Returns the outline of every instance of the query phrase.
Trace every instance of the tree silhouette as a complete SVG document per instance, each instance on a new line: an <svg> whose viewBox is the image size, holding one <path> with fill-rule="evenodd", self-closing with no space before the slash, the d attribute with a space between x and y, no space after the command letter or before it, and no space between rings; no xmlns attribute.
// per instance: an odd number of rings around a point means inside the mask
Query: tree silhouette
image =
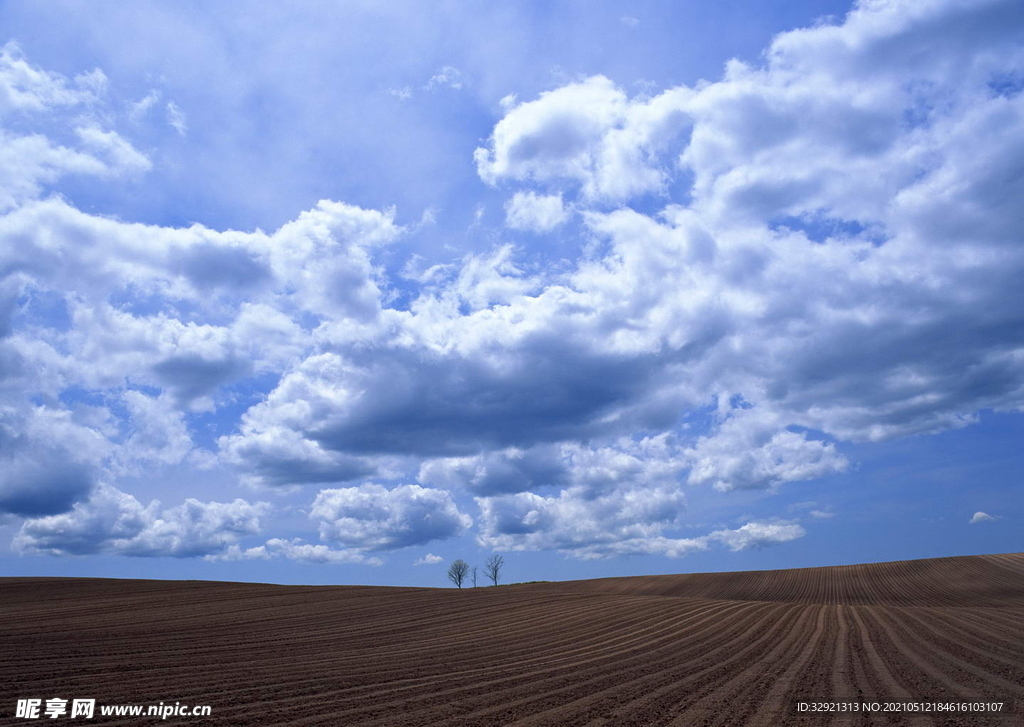
<svg viewBox="0 0 1024 727"><path fill-rule="evenodd" d="M486 577L490 579L493 585L497 586L500 575L500 572L504 564L504 557L498 554L494 554L485 562L484 570Z"/></svg>
<svg viewBox="0 0 1024 727"><path fill-rule="evenodd" d="M456 559L451 565L447 573L449 579L460 589L469 571L469 567L467 563L461 559Z"/></svg>

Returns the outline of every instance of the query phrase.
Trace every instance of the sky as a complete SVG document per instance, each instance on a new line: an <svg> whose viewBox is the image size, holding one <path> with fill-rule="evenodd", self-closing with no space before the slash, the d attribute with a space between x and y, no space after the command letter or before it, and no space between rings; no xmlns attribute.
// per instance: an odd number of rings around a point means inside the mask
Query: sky
<svg viewBox="0 0 1024 727"><path fill-rule="evenodd" d="M628 2L104 3L13 1L0 4L0 574L445 586L447 564L504 555L503 582L815 566L1022 550L1024 425L1024 8L1017 0Z"/></svg>

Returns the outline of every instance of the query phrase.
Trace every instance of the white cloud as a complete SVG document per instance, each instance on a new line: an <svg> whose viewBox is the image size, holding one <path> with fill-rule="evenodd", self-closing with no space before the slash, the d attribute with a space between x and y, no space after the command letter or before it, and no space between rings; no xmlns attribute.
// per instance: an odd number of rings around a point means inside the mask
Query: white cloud
<svg viewBox="0 0 1024 727"><path fill-rule="evenodd" d="M87 502L77 503L69 513L25 520L11 546L16 552L27 554L71 555L108 554L149 557L197 557L222 553L242 537L260 532L260 518L271 510L267 503L251 504L239 498L229 503L203 502L190 498L177 507L162 510L157 500L144 507L135 497L107 485L100 485Z"/></svg>
<svg viewBox="0 0 1024 727"><path fill-rule="evenodd" d="M310 544L296 538L291 539L271 538L262 545L243 549L237 545L231 545L221 554L205 556L210 560L261 560L282 559L305 563L324 564L337 564L341 563L377 566L382 565L384 561L377 557L368 557L360 551L345 549L334 549L322 544Z"/></svg>
<svg viewBox="0 0 1024 727"><path fill-rule="evenodd" d="M440 556L429 553L424 556L416 560L413 564L414 566L423 565L433 565L442 562L444 559Z"/></svg>
<svg viewBox="0 0 1024 727"><path fill-rule="evenodd" d="M66 175L90 175L109 178L138 174L150 170L150 160L115 131L101 129L93 123L80 123L81 115L71 113L94 106L105 92L106 78L97 70L72 79L34 67L24 58L17 44L9 43L0 48L0 121L11 128L0 127L0 214L37 197L45 187ZM72 148L56 143L41 133L25 133L21 131L43 112L50 112L57 120L67 113L66 123L78 138L81 148ZM14 118L22 121L18 132L12 131Z"/></svg>
<svg viewBox="0 0 1024 727"><path fill-rule="evenodd" d="M166 105L166 109L167 123L176 130L180 136L186 136L188 128L187 123L187 118L183 110L173 101L169 101Z"/></svg>
<svg viewBox="0 0 1024 727"><path fill-rule="evenodd" d="M155 463L169 465L180 463L192 450L193 444L181 410L173 404L171 397L167 394L151 397L137 391L126 391L122 397L129 413L130 433L124 445L123 456L127 465L146 463Z"/></svg>
<svg viewBox="0 0 1024 727"><path fill-rule="evenodd" d="M261 233L216 233L197 226L182 230L136 225L85 215L58 200L30 204L0 219L0 237L21 242L0 248L0 263L18 273L3 282L10 295L6 316L15 315L14 301L27 288L61 298L69 314L70 330L9 336L4 344L25 362L7 373L35 371L36 381L22 383L35 388L43 371L52 371L55 387L73 381L87 388L118 387L127 379L137 385L156 386L172 393L180 402L206 405L218 388L255 373L276 370L295 362L312 346L312 338L294 319L303 311L333 313L339 321L349 314L361 319L374 316L380 305L366 255L358 245L375 245L396 233L387 216L326 203L272 237ZM119 296L129 308L140 289L163 308L152 315L136 315L108 302ZM218 320L219 324L182 320L176 308L186 301L201 319Z"/></svg>
<svg viewBox="0 0 1024 727"><path fill-rule="evenodd" d="M400 272L401 277L425 285L442 282L446 278L450 276L456 265L439 263L425 266L423 257L413 253L407 261Z"/></svg>
<svg viewBox="0 0 1024 727"><path fill-rule="evenodd" d="M87 497L94 486L102 463L114 448L101 428L77 421L73 412L37 406L16 406L0 405L0 511L29 517L63 512Z"/></svg>
<svg viewBox="0 0 1024 727"><path fill-rule="evenodd" d="M36 112L63 106L73 106L94 103L106 88L106 77L98 70L83 74L70 80L60 74L46 71L30 64L25 58L18 44L9 42L0 48L0 118L15 112Z"/></svg>
<svg viewBox="0 0 1024 727"><path fill-rule="evenodd" d="M785 482L814 479L844 471L848 466L847 459L837 452L833 444L807 438L806 434L780 429L778 422L756 410L737 409L710 434L699 438L695 446L685 452L692 464L688 480L692 484L711 484L719 491L773 487Z"/></svg>
<svg viewBox="0 0 1024 727"><path fill-rule="evenodd" d="M561 448L557 446L540 446L528 449L511 448L473 456L441 458L426 461L421 465L417 479L420 483L449 488L461 487L483 495L490 495L525 491L547 485L558 485L567 483L567 468Z"/></svg>
<svg viewBox="0 0 1024 727"><path fill-rule="evenodd" d="M135 123L141 123L149 113L152 108L158 103L161 97L161 92L155 89L151 89L146 96L135 102L130 102L128 106L129 109L128 114L130 120Z"/></svg>
<svg viewBox="0 0 1024 727"><path fill-rule="evenodd" d="M434 74L424 87L425 90L433 89L439 86L446 86L456 90L461 90L467 82L466 75L461 71L453 66L447 65Z"/></svg>
<svg viewBox="0 0 1024 727"><path fill-rule="evenodd" d="M489 254L479 255L469 255L464 258L457 276L453 283L451 292L458 296L459 301L470 306L471 310L480 310L511 303L526 293L539 288L539 281L524 275L524 271L514 263L514 248L510 245L503 245Z"/></svg>
<svg viewBox="0 0 1024 727"><path fill-rule="evenodd" d="M766 547L787 542L804 536L806 532L799 524L783 522L775 523L749 522L739 528L732 530L720 530L707 535L707 539L719 542L734 551Z"/></svg>
<svg viewBox="0 0 1024 727"><path fill-rule="evenodd" d="M969 521L969 524L978 524L978 523L994 521L1001 518L999 516L995 516L979 511L974 514Z"/></svg>
<svg viewBox="0 0 1024 727"><path fill-rule="evenodd" d="M529 492L476 499L482 513L478 541L481 546L501 550L532 551L557 550L573 558L592 559L623 555L661 555L669 557L682 557L690 553L705 550L713 543L720 543L734 551L780 544L804 536L805 529L793 522L749 522L734 530L719 530L703 536L686 538L670 537L664 533L677 529L685 506L682 493L671 488L650 487L612 490L596 496L581 486L564 489L556 497L543 497Z"/></svg>
<svg viewBox="0 0 1024 727"><path fill-rule="evenodd" d="M576 181L587 198L622 201L638 194L661 191L669 177L661 167L669 150L679 143L688 129L688 120L681 110L691 91L684 89L674 89L652 99L630 102L623 91L605 77L598 76L542 94L538 100L507 107L506 116L496 125L488 148L478 148L475 153L478 171L484 181L492 185L505 178L542 183Z"/></svg>
<svg viewBox="0 0 1024 727"><path fill-rule="evenodd" d="M668 441L667 434L638 440L622 439L603 447L589 447L578 444L540 445L525 449L514 447L471 456L439 458L425 461L419 468L418 482L450 488L464 488L478 495L488 496L524 492L545 487L579 486L589 493L599 493L627 487L673 486L687 466L677 443Z"/></svg>
<svg viewBox="0 0 1024 727"><path fill-rule="evenodd" d="M259 486L288 486L315 483L343 482L362 478L377 472L377 467L373 460L331 452L293 430L279 425L275 425L254 430L249 429L242 435L231 435L220 439L222 461L237 466L247 484Z"/></svg>
<svg viewBox="0 0 1024 727"><path fill-rule="evenodd" d="M482 513L478 538L481 546L498 550L559 550L578 558L587 559L626 554L659 553L679 555L705 546L693 539L665 539L662 532L677 525L684 508L684 497L678 490L652 488L629 490L615 490L595 497L580 486L561 490L557 496L545 497L529 492L476 499Z"/></svg>
<svg viewBox="0 0 1024 727"><path fill-rule="evenodd" d="M791 512L796 513L805 513L809 517L817 520L834 518L836 514L832 507L828 506L823 506L819 503L815 501L805 501L790 505L787 509Z"/></svg>
<svg viewBox="0 0 1024 727"><path fill-rule="evenodd" d="M320 490L309 513L311 518L318 520L321 540L364 551L390 550L449 538L460 534L472 525L471 517L460 512L450 494L446 491L424 488L417 485L403 485L390 489L374 484L365 484L358 487Z"/></svg>
<svg viewBox="0 0 1024 727"><path fill-rule="evenodd" d="M0 212L11 209L39 195L44 186L67 174L80 174L98 176L112 176L113 172L110 166L91 154L61 146L57 146L41 135L13 136L0 129ZM135 161L138 168L145 158L139 154ZM127 145L124 150L126 160L133 150Z"/></svg>
<svg viewBox="0 0 1024 727"><path fill-rule="evenodd" d="M532 231L539 233L548 232L565 223L569 219L570 214L563 204L561 195L538 195L532 192L517 192L505 206L506 214L506 224L513 229Z"/></svg>
<svg viewBox="0 0 1024 727"><path fill-rule="evenodd" d="M288 283L295 301L311 312L337 320L349 318L356 322L375 318L381 310L380 291L370 261L370 251L395 239L401 231L394 224L394 211L380 212L322 200L314 210L302 213L295 221L288 223L275 233L269 252L270 261L277 276Z"/></svg>

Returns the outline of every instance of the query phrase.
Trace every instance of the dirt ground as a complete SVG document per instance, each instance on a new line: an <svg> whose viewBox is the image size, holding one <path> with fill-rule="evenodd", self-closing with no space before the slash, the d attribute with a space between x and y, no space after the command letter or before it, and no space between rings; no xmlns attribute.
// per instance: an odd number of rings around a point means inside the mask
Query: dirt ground
<svg viewBox="0 0 1024 727"><path fill-rule="evenodd" d="M307 587L209 582L42 578L0 578L0 724L357 725L361 726L532 725L607 727L661 725L1024 725L1024 553L779 571L638 577L458 590L369 587ZM113 717L16 719L18 698L93 697L99 705L176 703L211 706L212 717ZM971 704L1004 702L1003 712L883 712L887 704ZM878 705L879 711L799 712L800 703Z"/></svg>

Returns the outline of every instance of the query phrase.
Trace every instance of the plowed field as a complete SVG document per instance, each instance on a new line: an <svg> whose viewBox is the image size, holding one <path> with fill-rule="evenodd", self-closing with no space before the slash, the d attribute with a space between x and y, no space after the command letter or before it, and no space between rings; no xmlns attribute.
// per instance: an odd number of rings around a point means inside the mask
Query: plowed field
<svg viewBox="0 0 1024 727"><path fill-rule="evenodd" d="M97 705L165 704L211 705L212 717L167 718L167 725L609 725L1024 725L1024 553L780 571L638 577L458 590L368 587L307 587L213 582L0 578L0 724L157 724L160 718L104 716L29 720L14 718L18 698L97 698ZM887 703L998 704L1004 712L882 712ZM799 701L862 704L860 711L817 713L797 711Z"/></svg>

